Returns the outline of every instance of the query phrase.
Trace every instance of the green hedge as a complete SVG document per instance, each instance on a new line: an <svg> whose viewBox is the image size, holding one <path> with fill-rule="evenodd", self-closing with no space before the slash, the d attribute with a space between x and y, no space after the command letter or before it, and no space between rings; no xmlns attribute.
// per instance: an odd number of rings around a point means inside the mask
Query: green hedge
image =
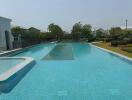
<svg viewBox="0 0 132 100"><path fill-rule="evenodd" d="M132 53L132 47L125 47L121 48L121 49L130 53Z"/></svg>

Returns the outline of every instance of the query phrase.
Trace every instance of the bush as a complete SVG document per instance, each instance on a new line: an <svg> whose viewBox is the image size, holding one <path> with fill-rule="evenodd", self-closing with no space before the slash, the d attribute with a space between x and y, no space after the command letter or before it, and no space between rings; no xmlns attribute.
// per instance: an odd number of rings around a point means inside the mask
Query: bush
<svg viewBox="0 0 132 100"><path fill-rule="evenodd" d="M121 48L121 49L130 53L132 53L132 47L123 47L125 48Z"/></svg>
<svg viewBox="0 0 132 100"><path fill-rule="evenodd" d="M115 47L119 45L126 45L130 42L126 40L124 40L118 41L114 40L112 41L111 42L111 46L115 46Z"/></svg>
<svg viewBox="0 0 132 100"><path fill-rule="evenodd" d="M117 47L118 45L118 41L111 41L111 46Z"/></svg>
<svg viewBox="0 0 132 100"><path fill-rule="evenodd" d="M104 41L104 38L96 38L97 41Z"/></svg>
<svg viewBox="0 0 132 100"><path fill-rule="evenodd" d="M126 45L130 42L123 40L121 41L120 42L119 40L118 45Z"/></svg>
<svg viewBox="0 0 132 100"><path fill-rule="evenodd" d="M89 34L88 38L88 42L92 42L95 41L95 37L91 34Z"/></svg>
<svg viewBox="0 0 132 100"><path fill-rule="evenodd" d="M97 41L101 41L108 42L112 41L112 38L96 38Z"/></svg>
<svg viewBox="0 0 132 100"><path fill-rule="evenodd" d="M104 38L105 43L106 42L108 42L112 41L112 38Z"/></svg>

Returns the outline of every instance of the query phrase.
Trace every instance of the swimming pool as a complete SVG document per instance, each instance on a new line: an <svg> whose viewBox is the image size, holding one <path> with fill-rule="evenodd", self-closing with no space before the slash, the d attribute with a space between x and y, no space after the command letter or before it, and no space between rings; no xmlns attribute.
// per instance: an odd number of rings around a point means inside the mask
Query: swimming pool
<svg viewBox="0 0 132 100"><path fill-rule="evenodd" d="M32 57L36 60L36 64L33 68L23 79L10 93L4 94L5 93L0 94L0 100L132 100L132 62L128 60L123 59L110 53L104 51L91 45L84 43L74 43L56 44L50 43L48 44L43 44L27 49L20 53L12 55L14 57L28 56ZM56 53L60 57L55 57ZM65 49L65 45L66 47L68 49ZM66 54L69 52L69 55Z"/></svg>

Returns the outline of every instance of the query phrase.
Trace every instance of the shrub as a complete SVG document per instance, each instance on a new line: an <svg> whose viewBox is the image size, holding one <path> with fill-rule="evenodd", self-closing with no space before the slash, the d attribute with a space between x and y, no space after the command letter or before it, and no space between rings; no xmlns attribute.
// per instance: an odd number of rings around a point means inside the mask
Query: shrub
<svg viewBox="0 0 132 100"><path fill-rule="evenodd" d="M96 38L97 41L104 41L104 38Z"/></svg>
<svg viewBox="0 0 132 100"><path fill-rule="evenodd" d="M132 47L123 47L125 48L121 48L121 49L130 53L132 53Z"/></svg>
<svg viewBox="0 0 132 100"><path fill-rule="evenodd" d="M111 46L117 47L118 45L118 41L111 41Z"/></svg>
<svg viewBox="0 0 132 100"><path fill-rule="evenodd" d="M123 41L119 41L118 44L119 45L127 45L128 43L128 41L122 40Z"/></svg>
<svg viewBox="0 0 132 100"><path fill-rule="evenodd" d="M112 41L112 38L104 38L105 43L106 42L108 42Z"/></svg>

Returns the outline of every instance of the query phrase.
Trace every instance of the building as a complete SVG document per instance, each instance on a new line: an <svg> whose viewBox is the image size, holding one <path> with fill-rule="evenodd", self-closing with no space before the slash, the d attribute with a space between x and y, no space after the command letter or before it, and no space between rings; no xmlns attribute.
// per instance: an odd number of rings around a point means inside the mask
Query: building
<svg viewBox="0 0 132 100"><path fill-rule="evenodd" d="M33 27L32 27L27 30L34 33L40 33L40 30Z"/></svg>
<svg viewBox="0 0 132 100"><path fill-rule="evenodd" d="M11 31L11 19L6 18L2 17L0 17L0 50L8 50L13 48L13 43L14 39L12 34Z"/></svg>

